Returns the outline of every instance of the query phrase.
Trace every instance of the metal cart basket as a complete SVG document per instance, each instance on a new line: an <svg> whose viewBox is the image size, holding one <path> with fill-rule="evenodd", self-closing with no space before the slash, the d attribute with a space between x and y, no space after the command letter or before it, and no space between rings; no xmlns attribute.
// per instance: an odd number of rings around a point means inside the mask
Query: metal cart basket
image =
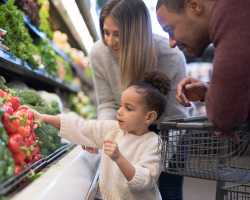
<svg viewBox="0 0 250 200"><path fill-rule="evenodd" d="M240 197L234 199L250 199L250 191L248 186L246 185L245 190L239 191L240 187L232 189L224 187L226 182L246 183L250 182L250 122L246 122L229 130L222 129L214 127L212 123L209 122L206 116L200 116L191 118L179 119L162 122L160 126L161 131L159 135L159 149L161 153L161 159L163 170L168 173L205 179L216 180L217 184L216 199L224 199L230 192L235 194L237 193ZM233 133L234 138L230 137L220 136L227 133ZM219 133L219 135L214 133Z"/></svg>

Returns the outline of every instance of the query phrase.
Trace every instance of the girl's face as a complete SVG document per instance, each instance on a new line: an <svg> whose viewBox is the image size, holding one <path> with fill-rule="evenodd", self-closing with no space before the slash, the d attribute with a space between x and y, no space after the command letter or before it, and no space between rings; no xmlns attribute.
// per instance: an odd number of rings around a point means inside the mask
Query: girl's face
<svg viewBox="0 0 250 200"><path fill-rule="evenodd" d="M108 46L112 49L115 56L118 57L119 57L119 29L115 21L109 16L107 16L104 21L103 31L104 33L104 38Z"/></svg>
<svg viewBox="0 0 250 200"><path fill-rule="evenodd" d="M137 93L134 87L132 86L131 86L124 91L121 98L121 103L120 108L117 112L117 117L119 125L122 130L126 131L135 135L142 135L148 132L148 127L151 122L148 121L148 116L150 112L147 112L145 107L143 103L142 102L142 95Z"/></svg>

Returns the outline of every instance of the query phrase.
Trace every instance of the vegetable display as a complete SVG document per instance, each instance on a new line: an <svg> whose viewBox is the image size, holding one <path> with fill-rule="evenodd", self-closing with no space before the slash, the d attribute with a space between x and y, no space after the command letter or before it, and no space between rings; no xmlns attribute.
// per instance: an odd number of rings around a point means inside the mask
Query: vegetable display
<svg viewBox="0 0 250 200"><path fill-rule="evenodd" d="M88 120L97 118L97 111L96 107L92 105L89 97L84 94L85 93L81 91L76 95L72 93L68 95L68 100L70 109L75 112L79 115L83 117L84 119Z"/></svg>
<svg viewBox="0 0 250 200"><path fill-rule="evenodd" d="M34 130L34 124L38 122L33 121L33 112L19 107L22 105L27 105L33 109L43 114L56 115L61 113L57 102L46 103L36 91L32 90L23 91L19 94L14 90L7 87L4 77L0 76L0 184L17 174L41 159L51 154L64 145L58 135L57 129L45 123L39 125L38 129ZM24 13L20 10L23 10L30 20L32 24L39 27L39 29L45 32L48 38L52 39L53 35L50 24L48 21L49 15L49 0L10 0L5 3L0 3L0 48L11 53L24 61L26 61L22 66L26 67L26 63L36 72L37 69L43 69L53 76L58 77L71 84L73 80L73 73L72 68L69 63L55 52L48 39L35 39L33 40L24 21ZM91 119L96 118L96 108L92 106L89 98L82 93L77 94L78 102L75 104L71 104L71 108L86 119ZM88 59L87 61L82 51L71 49L69 42L65 46L66 51L72 60L83 69L87 68ZM68 99L75 98L72 93ZM89 67L88 73L91 78L91 71Z"/></svg>
<svg viewBox="0 0 250 200"><path fill-rule="evenodd" d="M24 14L22 11L18 10L16 6L12 5L14 4L14 0L10 0L6 3L0 3L0 28L1 28L7 31L7 33L1 37L4 39L3 44L7 46L9 49L10 53L14 54L15 56L19 57L23 60L27 61L30 66L34 69L38 69L38 64L36 60L34 59L33 55L37 55L38 53L36 48L30 35L28 30L25 26L24 19Z"/></svg>
<svg viewBox="0 0 250 200"><path fill-rule="evenodd" d="M38 39L34 41L34 43L37 47L40 55L41 57L41 61L44 66L44 70L48 72L50 74L55 77L58 77L58 73L60 68L58 64L57 63L57 55L56 53L49 42L48 39Z"/></svg>
<svg viewBox="0 0 250 200"><path fill-rule="evenodd" d="M49 39L53 39L53 34L50 22L49 21L49 16L50 18L49 14L50 4L48 0L38 0L38 2L42 5L40 11L39 10L40 22L41 22L39 26L39 29L44 32L46 33L46 35Z"/></svg>
<svg viewBox="0 0 250 200"><path fill-rule="evenodd" d="M73 74L72 69L68 62L61 57L60 56L56 56L57 58L57 62L60 68L59 73L59 77L65 81L69 83L72 83L73 79Z"/></svg>
<svg viewBox="0 0 250 200"><path fill-rule="evenodd" d="M0 28L0 49L7 50L9 50L9 48L3 44L2 43L4 40L1 36L5 35L7 31L4 30Z"/></svg>
<svg viewBox="0 0 250 200"><path fill-rule="evenodd" d="M15 162L12 155L10 151L6 146L8 144L9 140L9 138L2 124L1 119L4 115L5 112L3 106L2 108L3 103L1 99L0 100L0 183L4 182L4 181L13 176L14 176L15 170L14 172Z"/></svg>
<svg viewBox="0 0 250 200"><path fill-rule="evenodd" d="M5 131L7 132L8 140L5 134L1 132L1 140L3 140L8 150L3 149L7 152L9 150L12 153L5 153L14 159L15 167L12 163L12 170L13 174L18 173L23 169L31 165L36 161L37 161L37 157L41 159L41 155L39 155L39 149L41 144L34 133L34 123L38 123L33 121L33 115L32 111L28 110L25 108L20 108L21 102L17 97L15 97L8 93L11 90L7 89L4 91L0 89L1 105L1 122ZM7 162L11 164L11 159Z"/></svg>
<svg viewBox="0 0 250 200"><path fill-rule="evenodd" d="M38 0L15 0L15 5L26 14L29 18L32 24L37 27L40 25L40 20L39 11L41 7L41 4L36 1Z"/></svg>
<svg viewBox="0 0 250 200"><path fill-rule="evenodd" d="M39 141L43 144L40 146L40 150L39 153L45 157L52 153L59 148L64 145L61 141L61 139L58 135L57 129L52 126L48 124L43 123L42 122L41 127L37 128L34 132L39 139ZM19 100L20 98L22 102L22 104L27 105L33 109L38 111L40 113L44 114L55 115L60 114L60 112L58 104L56 101L51 101L53 102L49 104L45 102L37 92L32 90L28 90L21 92L18 96Z"/></svg>

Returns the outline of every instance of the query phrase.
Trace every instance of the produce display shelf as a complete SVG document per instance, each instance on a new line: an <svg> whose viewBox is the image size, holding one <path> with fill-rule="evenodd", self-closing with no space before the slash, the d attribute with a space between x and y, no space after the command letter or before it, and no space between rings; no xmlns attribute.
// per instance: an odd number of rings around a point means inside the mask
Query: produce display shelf
<svg viewBox="0 0 250 200"><path fill-rule="evenodd" d="M80 79L83 84L87 84L90 88L94 88L93 81L86 76L84 74L80 68L69 58L67 54L60 49L52 40L50 40L50 44L57 54L67 61L75 71L77 75ZM37 35L38 37L42 39L47 39L46 34L38 30L35 26L31 24L29 18L25 15L24 21L29 28L29 29L33 31L33 33Z"/></svg>
<svg viewBox="0 0 250 200"><path fill-rule="evenodd" d="M83 84L87 84L92 90L94 88L93 81L87 77L75 63L68 57L66 53L65 53L54 43L50 39L50 42L52 46L56 53L66 60L76 72L76 74ZM38 30L35 26L31 24L30 20L25 14L24 21L30 30L36 35L40 38L42 39L46 39L47 37L45 33L41 31ZM0 2L8 3L8 0L0 0Z"/></svg>
<svg viewBox="0 0 250 200"><path fill-rule="evenodd" d="M58 55L59 55L67 61L76 72L77 76L79 77L83 84L87 84L90 88L94 88L93 81L86 76L84 74L80 68L68 57L68 55L63 52L54 42L50 40L50 43L52 47Z"/></svg>
<svg viewBox="0 0 250 200"><path fill-rule="evenodd" d="M25 14L24 21L29 28L39 37L42 39L46 39L46 34L45 33L38 30L35 26L31 24L30 20Z"/></svg>
<svg viewBox="0 0 250 200"><path fill-rule="evenodd" d="M20 79L20 75L24 78L31 80L34 84L39 81L39 83L46 84L50 86L54 86L64 90L77 93L77 92L81 91L81 87L80 86L67 83L61 79L57 77L54 77L46 72L46 71L39 69L40 70L35 70L31 69L27 63L19 58L8 52L0 49L0 65L1 73L4 69L7 73L9 72L13 73L17 75L17 79L19 77Z"/></svg>
<svg viewBox="0 0 250 200"><path fill-rule="evenodd" d="M41 171L48 165L59 157L63 154L70 149L71 149L76 146L76 145L72 143L68 143L58 149L54 152L46 157L36 162L32 165L13 177L7 180L0 185L0 196L7 195L12 192L26 186L28 184L30 176L35 174L40 171Z"/></svg>

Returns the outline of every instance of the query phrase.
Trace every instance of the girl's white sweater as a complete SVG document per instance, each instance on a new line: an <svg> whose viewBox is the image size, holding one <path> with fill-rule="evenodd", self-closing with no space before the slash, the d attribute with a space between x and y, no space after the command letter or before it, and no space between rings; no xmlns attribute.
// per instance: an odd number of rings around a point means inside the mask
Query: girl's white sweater
<svg viewBox="0 0 250 200"><path fill-rule="evenodd" d="M65 138L74 143L85 146L102 149L103 145L103 140L107 139L111 139L117 142L120 151L126 159L134 165L136 172L132 180L128 182L115 162L107 155L102 152L101 159L101 163L99 181L99 190L103 200L157 200L161 198L156 182L161 172L160 163L160 156L158 150L158 136L153 132L149 132L141 136L137 136L124 131L119 128L118 122L113 120L99 121L94 120L86 121L81 118L74 117L67 115L59 115L61 122L59 136Z"/></svg>

